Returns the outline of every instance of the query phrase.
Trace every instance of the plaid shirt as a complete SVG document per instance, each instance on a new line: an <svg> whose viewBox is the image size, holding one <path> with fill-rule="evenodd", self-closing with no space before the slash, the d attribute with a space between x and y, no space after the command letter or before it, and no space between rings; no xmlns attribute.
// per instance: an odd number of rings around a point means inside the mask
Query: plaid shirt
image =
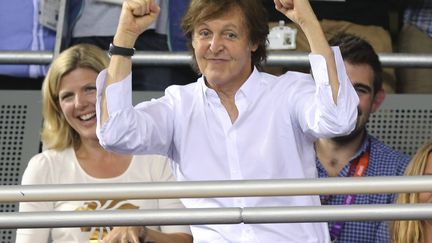
<svg viewBox="0 0 432 243"><path fill-rule="evenodd" d="M396 151L382 143L372 136L368 135L364 141L360 149L347 165L339 173L338 177L347 177L351 163L359 158L367 148L370 142L370 157L368 166L366 171L365 176L402 176L409 161L409 157ZM388 222L372 221L357 221L353 222L346 222L337 241L339 243L384 243L389 242ZM395 194L361 194L356 196L354 204L390 204L394 202ZM333 195L331 196L322 196L323 205L344 205L345 195ZM329 177L323 166L317 160L317 165L319 177ZM330 230L334 223L329 222Z"/></svg>
<svg viewBox="0 0 432 243"><path fill-rule="evenodd" d="M421 2L422 3L412 5L407 7L404 12L404 23L416 26L418 28L429 35L432 39L432 0L425 0Z"/></svg>

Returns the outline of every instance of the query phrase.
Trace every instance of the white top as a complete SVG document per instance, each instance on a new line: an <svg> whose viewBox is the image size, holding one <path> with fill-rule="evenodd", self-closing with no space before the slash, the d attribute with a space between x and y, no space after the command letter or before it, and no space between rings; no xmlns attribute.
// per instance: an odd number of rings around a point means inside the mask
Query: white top
<svg viewBox="0 0 432 243"><path fill-rule="evenodd" d="M333 101L327 74L325 59L319 55L309 55L315 79L311 75L297 72L289 72L279 77L255 70L234 97L239 112L237 120L233 124L214 90L207 87L202 76L197 82L183 86L171 86L166 89L164 97L132 106L131 97L131 76L120 82L110 85L106 90L109 119L101 128L98 123L97 132L100 143L108 150L131 153L154 153L166 155L173 159L177 179L182 181L217 180L276 179L285 178L317 178L313 143L317 137L326 137L347 134L354 128L357 115L358 97L345 72L343 61L338 48L334 48L340 83L340 88L336 106ZM195 242L273 242L328 242L328 231L326 223L306 223L302 224L247 224L191 226ZM299 196L295 197L264 197L184 199L183 202L187 208L205 207L256 207L273 206L320 205L319 196ZM97 116L100 120L101 91L106 75L106 70L99 74L97 81Z"/></svg>
<svg viewBox="0 0 432 243"><path fill-rule="evenodd" d="M22 185L37 184L64 184L87 183L116 183L135 182L158 181L170 181L174 180L171 171L170 166L166 157L156 155L134 156L128 168L122 175L112 178L95 178L87 174L81 167L72 148L69 148L63 151L47 150L33 157L30 161L24 173L22 181ZM93 210L139 209L182 208L184 207L178 199L165 199L163 200L115 200L101 201L97 200L84 202L80 201L36 202L26 202L20 203L20 212L33 211L60 211ZM64 228L42 229L17 229L16 243L47 243L50 235L54 243L98 243L103 235L102 232L109 230L109 227L88 227L84 228ZM160 227L150 227L150 228L169 233L178 232L190 233L189 226L162 226Z"/></svg>

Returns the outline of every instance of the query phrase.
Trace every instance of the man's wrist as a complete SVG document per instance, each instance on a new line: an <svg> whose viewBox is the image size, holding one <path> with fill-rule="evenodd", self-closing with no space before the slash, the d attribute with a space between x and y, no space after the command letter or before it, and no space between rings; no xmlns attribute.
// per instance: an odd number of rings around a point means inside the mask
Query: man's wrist
<svg viewBox="0 0 432 243"><path fill-rule="evenodd" d="M113 39L112 43L117 46L128 48L133 48L138 37L139 36L137 36L123 32L119 33L117 32L113 38Z"/></svg>
<svg viewBox="0 0 432 243"><path fill-rule="evenodd" d="M109 47L109 48L108 52L109 56L115 55L119 55L129 57L133 56L135 53L135 48L130 48L114 45L112 42Z"/></svg>

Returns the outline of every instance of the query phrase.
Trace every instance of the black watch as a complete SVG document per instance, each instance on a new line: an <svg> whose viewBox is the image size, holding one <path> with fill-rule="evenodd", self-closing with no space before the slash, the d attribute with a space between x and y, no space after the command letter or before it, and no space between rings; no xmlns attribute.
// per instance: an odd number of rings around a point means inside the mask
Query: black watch
<svg viewBox="0 0 432 243"><path fill-rule="evenodd" d="M109 48L108 52L109 56L115 55L128 56L133 56L135 52L135 48L127 48L116 46L115 45L111 43L109 47Z"/></svg>

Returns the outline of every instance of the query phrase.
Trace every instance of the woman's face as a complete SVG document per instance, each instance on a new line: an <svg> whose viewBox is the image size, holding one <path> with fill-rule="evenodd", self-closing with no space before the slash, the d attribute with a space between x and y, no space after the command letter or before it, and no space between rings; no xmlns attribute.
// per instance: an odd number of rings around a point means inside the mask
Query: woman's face
<svg viewBox="0 0 432 243"><path fill-rule="evenodd" d="M192 44L196 58L197 63L201 73L206 77L207 81L212 88L217 87L231 86L238 87L247 80L252 71L252 62L251 58L252 52L256 50L257 46L250 43L248 32L248 26L245 26L244 15L238 6L229 10L222 16L218 18L209 20L197 25L194 29L193 33Z"/></svg>
<svg viewBox="0 0 432 243"><path fill-rule="evenodd" d="M59 95L59 104L65 118L72 128L79 134L81 139L97 139L96 134L96 114L95 110L96 98L96 80L98 73L91 69L85 68L78 68L65 75L64 75L60 82Z"/></svg>
<svg viewBox="0 0 432 243"><path fill-rule="evenodd" d="M419 194L419 203L432 203L432 192L422 192L420 193ZM432 175L432 152L430 152L427 159L427 163L423 175Z"/></svg>

